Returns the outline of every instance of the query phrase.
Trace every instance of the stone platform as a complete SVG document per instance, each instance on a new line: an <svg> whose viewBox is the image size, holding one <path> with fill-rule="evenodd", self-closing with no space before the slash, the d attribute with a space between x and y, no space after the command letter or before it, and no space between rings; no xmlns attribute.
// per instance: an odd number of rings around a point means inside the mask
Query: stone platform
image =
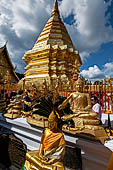
<svg viewBox="0 0 113 170"><path fill-rule="evenodd" d="M107 165L110 158L111 154L113 150L113 140L110 140L106 141L104 145L100 143L97 141L90 141L92 140L82 138L75 135L64 134L67 146L74 149L75 148L79 148L81 149L82 161L82 170L97 170L95 169L102 170L106 170ZM41 141L41 137L43 130L42 128L35 127L28 124L26 120L26 118L18 118L14 120L9 119L2 117L2 114L0 117L0 126L2 126L3 127L1 133L13 133L17 138L21 139L23 143L27 146L27 150L35 150L39 149L40 141Z"/></svg>

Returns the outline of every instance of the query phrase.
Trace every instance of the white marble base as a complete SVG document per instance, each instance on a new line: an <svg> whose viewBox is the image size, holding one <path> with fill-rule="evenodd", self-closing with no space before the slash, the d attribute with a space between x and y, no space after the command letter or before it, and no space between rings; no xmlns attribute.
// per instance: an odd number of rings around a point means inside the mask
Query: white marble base
<svg viewBox="0 0 113 170"><path fill-rule="evenodd" d="M106 168L112 152L113 150L113 140L106 141L104 145L98 142L92 141L74 136L66 134L64 134L66 142L70 145L80 148L81 148L82 157L83 169L84 170L106 170ZM18 118L14 120L3 118L5 117L0 116L0 126L2 126L8 130L9 132L13 132L15 135L16 136L22 140L24 144L26 144L28 150L35 150L39 149L39 148L41 137L43 130L42 128L34 127L33 127L26 122L26 118Z"/></svg>

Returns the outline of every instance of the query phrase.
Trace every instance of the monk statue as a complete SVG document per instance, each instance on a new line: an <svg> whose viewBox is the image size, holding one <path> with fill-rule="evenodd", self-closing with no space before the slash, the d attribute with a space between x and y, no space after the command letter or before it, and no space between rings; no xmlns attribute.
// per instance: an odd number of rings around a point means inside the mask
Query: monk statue
<svg viewBox="0 0 113 170"><path fill-rule="evenodd" d="M62 133L58 128L57 126L58 120L57 112L54 111L53 110L49 116L48 121L48 128L45 129L42 135L41 143L40 145L40 149L35 151L31 151L27 152L26 157L25 166L26 170L63 170L65 169L63 164L62 162L63 156L64 158L65 148L65 142L64 137Z"/></svg>
<svg viewBox="0 0 113 170"><path fill-rule="evenodd" d="M96 112L92 111L91 100L90 95L87 93L83 93L83 82L81 78L79 77L75 84L75 86L76 92L71 93L67 99L59 106L59 109L64 109L69 101L73 114L69 114L62 117L63 120L65 121L69 120L73 120L74 124L74 127L72 127L65 125L63 127L63 131L65 131L73 134L80 133L89 133L97 137L98 136L103 135L104 136L100 139L102 143L104 142L104 138L107 138L107 136L105 132L103 127L99 125L100 123L100 122L97 118L98 116ZM98 131L99 133L99 131L100 129L100 133L97 134L96 132Z"/></svg>

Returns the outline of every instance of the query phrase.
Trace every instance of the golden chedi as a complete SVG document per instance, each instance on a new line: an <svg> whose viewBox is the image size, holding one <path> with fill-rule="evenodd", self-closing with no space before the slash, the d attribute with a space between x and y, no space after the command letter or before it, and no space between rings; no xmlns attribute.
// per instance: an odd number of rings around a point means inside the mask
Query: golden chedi
<svg viewBox="0 0 113 170"><path fill-rule="evenodd" d="M25 53L23 59L25 61L27 65L25 68L26 69L25 76L25 85L29 84L29 82L35 83L39 90L40 89L41 89L44 79L48 82L49 86L59 77L60 78L62 82L66 82L70 81L72 77L72 72L75 64L75 60L77 60L77 65L78 71L82 63L78 52L74 47L70 37L67 31L65 26L62 21L60 17L57 0L55 0L54 7L50 18L46 24L43 30L35 44L33 48ZM63 83L65 84L63 86L67 84Z"/></svg>
<svg viewBox="0 0 113 170"><path fill-rule="evenodd" d="M97 117L98 117L97 113L93 112L92 109L90 95L87 93L83 93L83 82L81 78L79 77L75 84L76 92L71 93L69 97L59 106L59 109L64 109L68 102L71 104L72 111L73 109L73 114L69 115L66 115L62 118L65 120L71 120L71 118L74 122L74 127L67 127L67 125L64 125L63 128L64 131L67 132L74 134L81 133L90 134L94 136L96 138L94 139L100 140L103 144L104 142L104 141L107 137L107 136L103 127L99 125L100 123L100 122Z"/></svg>
<svg viewBox="0 0 113 170"><path fill-rule="evenodd" d="M57 116L55 111L52 111L48 119L49 125L48 124L48 128L45 129L42 135L41 143L40 145L40 149L35 151L31 151L27 152L26 157L25 166L26 170L59 170L63 170L65 169L63 164L62 162L63 156L64 158L65 148L65 142L64 137L62 133L58 128L57 126L58 120Z"/></svg>

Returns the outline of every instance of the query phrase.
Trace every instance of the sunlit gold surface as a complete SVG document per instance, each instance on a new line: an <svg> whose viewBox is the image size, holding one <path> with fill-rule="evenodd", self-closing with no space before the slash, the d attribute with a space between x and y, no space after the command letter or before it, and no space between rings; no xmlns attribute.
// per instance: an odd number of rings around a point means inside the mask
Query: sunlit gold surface
<svg viewBox="0 0 113 170"><path fill-rule="evenodd" d="M73 45L70 37L60 17L57 0L55 1L53 10L50 18L46 24L43 30L35 44L32 50L27 51L24 55L23 60L27 63L25 75L26 83L27 84L29 76L31 79L28 81L33 81L35 84L36 79L38 79L39 81L37 81L37 86L40 85L40 79L42 82L42 78L43 80L48 78L48 83L52 85L52 80L53 76L59 77L63 83L65 80L63 77L66 77L66 81L64 85L70 81L72 77L74 65L78 68L78 71L82 63L79 54L75 49ZM76 60L77 62L74 61Z"/></svg>
<svg viewBox="0 0 113 170"><path fill-rule="evenodd" d="M69 96L62 104L59 108L63 108L68 104L66 103L70 102L72 110L73 110L74 114L78 114L79 113L80 115L80 111L82 114L82 111L84 115L85 111L88 115L89 111L90 109L91 111L91 102L90 97L88 93L84 93L82 92L83 88L83 83L80 77L79 77L77 81L76 80L76 84L75 86L76 92L71 93Z"/></svg>
<svg viewBox="0 0 113 170"><path fill-rule="evenodd" d="M103 143L104 143L104 139L107 139L107 136L103 127L99 125L99 120L97 118L97 113L93 112L91 108L91 100L89 94L85 93L82 92L83 87L83 83L80 77L79 78L76 82L75 87L76 88L76 92L70 94L70 95L59 107L59 109L64 109L68 102L70 102L72 110L73 110L73 114L69 115L66 115L62 118L65 120L71 120L71 118L74 122L74 128L68 127L65 125L64 124L63 129L66 133L67 132L74 134L79 133L83 133L90 134L94 136ZM97 133L98 131L98 135Z"/></svg>
<svg viewBox="0 0 113 170"><path fill-rule="evenodd" d="M63 156L64 158L65 148L65 142L64 137L62 133L57 127L57 122L58 120L55 116L51 115L48 120L49 121L49 125L47 129L45 129L44 133L43 133L41 142L40 146L40 150L34 151L29 151L26 155L26 157L25 166L27 170L35 170L33 169L40 170L63 170L65 169L63 164L62 162Z"/></svg>
<svg viewBox="0 0 113 170"><path fill-rule="evenodd" d="M13 119L21 117L21 112L23 109L23 107L21 101L18 100L17 102L12 102L8 105L6 109L6 113L4 113L4 117L8 118L12 118Z"/></svg>
<svg viewBox="0 0 113 170"><path fill-rule="evenodd" d="M34 125L40 127L47 128L48 126L48 121L46 117L35 114L33 114L32 117L28 117L27 120L28 123L32 125Z"/></svg>

